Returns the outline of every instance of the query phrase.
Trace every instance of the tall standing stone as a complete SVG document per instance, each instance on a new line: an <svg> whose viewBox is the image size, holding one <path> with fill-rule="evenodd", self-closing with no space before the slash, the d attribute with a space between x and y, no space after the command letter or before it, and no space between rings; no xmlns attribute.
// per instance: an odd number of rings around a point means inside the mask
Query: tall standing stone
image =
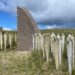
<svg viewBox="0 0 75 75"><path fill-rule="evenodd" d="M12 46L12 42L13 44L12 38L13 40L13 35L11 34L9 34L9 45L11 50Z"/></svg>
<svg viewBox="0 0 75 75"><path fill-rule="evenodd" d="M44 46L46 57L47 63L49 63L49 51L50 47L49 49L50 45L50 40L49 36L45 36L44 41Z"/></svg>
<svg viewBox="0 0 75 75"><path fill-rule="evenodd" d="M64 51L65 40L65 36L62 32L61 39L61 45L62 55Z"/></svg>
<svg viewBox="0 0 75 75"><path fill-rule="evenodd" d="M72 71L73 63L73 53L72 55L73 49L73 45L71 37L71 36L70 34L67 38L67 53L68 63L69 75L72 75Z"/></svg>
<svg viewBox="0 0 75 75"><path fill-rule="evenodd" d="M4 33L4 48L6 52L7 46L7 33Z"/></svg>
<svg viewBox="0 0 75 75"><path fill-rule="evenodd" d="M62 57L62 51L61 46L62 48L61 41L61 37L58 33L57 35L57 39L58 43L58 53L59 61L59 65L61 65Z"/></svg>
<svg viewBox="0 0 75 75"><path fill-rule="evenodd" d="M0 45L1 51L3 48L3 35L1 31L0 33Z"/></svg>
<svg viewBox="0 0 75 75"><path fill-rule="evenodd" d="M59 42L56 36L55 36L51 38L51 49L53 50L51 50L54 58L56 69L59 69Z"/></svg>
<svg viewBox="0 0 75 75"><path fill-rule="evenodd" d="M28 9L24 8L17 7L17 16L18 30L18 50L32 50L33 48L33 39L32 35L33 35L37 32L39 32L39 30L36 23L30 13Z"/></svg>

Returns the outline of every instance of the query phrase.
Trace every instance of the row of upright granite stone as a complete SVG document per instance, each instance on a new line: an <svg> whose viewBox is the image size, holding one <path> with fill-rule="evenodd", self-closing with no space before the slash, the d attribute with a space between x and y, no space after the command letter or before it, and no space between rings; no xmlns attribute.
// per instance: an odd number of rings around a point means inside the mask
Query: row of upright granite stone
<svg viewBox="0 0 75 75"><path fill-rule="evenodd" d="M0 51L6 50L5 51L9 49L11 50L16 48L17 42L17 33L16 32L14 33L15 32L10 32L1 30L0 33Z"/></svg>
<svg viewBox="0 0 75 75"><path fill-rule="evenodd" d="M33 52L38 52L36 53L42 52L42 54L41 54L44 60L46 58L47 63L51 62L50 61L50 59L54 60L55 66L57 70L61 67L64 60L63 59L64 52L68 52L66 53L67 59L66 60L68 63L69 75L72 75L72 71L74 70L75 66L75 38L73 34L71 33L67 34L69 35L65 37L66 36L62 33L61 35L59 34L56 35L55 33L47 33L43 34L39 33L35 33L37 34L33 35Z"/></svg>

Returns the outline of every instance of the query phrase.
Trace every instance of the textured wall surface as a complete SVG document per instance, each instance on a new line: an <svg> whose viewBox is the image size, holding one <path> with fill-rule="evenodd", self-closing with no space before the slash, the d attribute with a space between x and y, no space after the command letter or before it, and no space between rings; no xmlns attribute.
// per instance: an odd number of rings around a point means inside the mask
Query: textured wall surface
<svg viewBox="0 0 75 75"><path fill-rule="evenodd" d="M26 8L23 8L17 7L17 21L18 27L17 25L18 31L18 50L32 50L33 45L32 42L32 36L34 33L39 31L38 27L37 29L37 24L36 23L29 12Z"/></svg>

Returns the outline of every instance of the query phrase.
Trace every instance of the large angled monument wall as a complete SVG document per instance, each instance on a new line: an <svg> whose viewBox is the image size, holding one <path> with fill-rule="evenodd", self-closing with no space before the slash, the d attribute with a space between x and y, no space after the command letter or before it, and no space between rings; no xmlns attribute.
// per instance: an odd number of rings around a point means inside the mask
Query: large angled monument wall
<svg viewBox="0 0 75 75"><path fill-rule="evenodd" d="M29 9L17 7L17 16L18 30L18 50L32 50L33 45L32 42L32 35L35 35L33 34L39 31L39 30L36 23L31 15L28 10Z"/></svg>

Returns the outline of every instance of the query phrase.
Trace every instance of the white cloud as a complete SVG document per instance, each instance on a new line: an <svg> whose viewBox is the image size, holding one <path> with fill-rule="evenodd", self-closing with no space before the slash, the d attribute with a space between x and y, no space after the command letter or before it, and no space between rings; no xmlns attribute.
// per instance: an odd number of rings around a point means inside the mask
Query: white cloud
<svg viewBox="0 0 75 75"><path fill-rule="evenodd" d="M8 12L13 14L16 13L17 1L18 0L0 0L0 11L3 11Z"/></svg>
<svg viewBox="0 0 75 75"><path fill-rule="evenodd" d="M9 28L4 27L3 30L11 31L13 29Z"/></svg>
<svg viewBox="0 0 75 75"><path fill-rule="evenodd" d="M0 11L4 11L12 13L15 13L16 11L16 7L17 5L23 7L28 7L26 8L30 9L31 12L33 16L38 23L48 23L49 22L58 20L59 21L60 20L64 22L75 21L75 0L0 0Z"/></svg>
<svg viewBox="0 0 75 75"><path fill-rule="evenodd" d="M55 25L47 25L46 27L47 29L51 29L60 28L59 26Z"/></svg>

